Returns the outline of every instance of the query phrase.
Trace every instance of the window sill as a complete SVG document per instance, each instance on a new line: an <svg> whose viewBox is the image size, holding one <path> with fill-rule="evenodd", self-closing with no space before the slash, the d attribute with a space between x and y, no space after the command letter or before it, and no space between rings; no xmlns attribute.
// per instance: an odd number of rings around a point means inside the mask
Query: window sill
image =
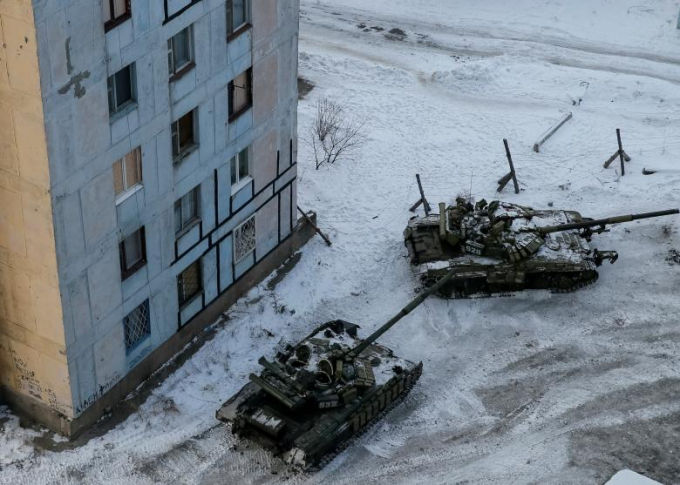
<svg viewBox="0 0 680 485"><path fill-rule="evenodd" d="M238 259L234 258L234 265L237 265L242 262L249 258L250 256L254 254L255 250L255 248L254 248L240 258Z"/></svg>
<svg viewBox="0 0 680 485"><path fill-rule="evenodd" d="M232 123L252 108L252 103L251 103L242 108L238 111L234 112L233 114L229 115L228 122Z"/></svg>
<svg viewBox="0 0 680 485"><path fill-rule="evenodd" d="M141 349L145 344L150 342L150 340L151 334L149 333L131 347L130 348L126 348L126 357L130 358L131 354L135 354L137 350Z"/></svg>
<svg viewBox="0 0 680 485"><path fill-rule="evenodd" d="M237 183L232 185L231 188L231 195L233 196L235 195L252 182L252 180L253 180L251 176L247 176L241 180Z"/></svg>
<svg viewBox="0 0 680 485"><path fill-rule="evenodd" d="M126 13L114 19L107 21L104 25L104 29L105 33L111 30L125 22L131 18L131 12L126 12Z"/></svg>
<svg viewBox="0 0 680 485"><path fill-rule="evenodd" d="M110 114L109 121L111 124L120 119L126 116L133 111L137 109L138 106L136 100L131 100L122 105L118 110Z"/></svg>
<svg viewBox="0 0 680 485"><path fill-rule="evenodd" d="M127 190L117 195L115 201L115 205L118 206L138 192L143 189L143 185L144 184L140 183Z"/></svg>
<svg viewBox="0 0 680 485"><path fill-rule="evenodd" d="M181 68L176 72L171 75L168 82L172 83L179 80L180 79L195 68L195 63L196 62L192 61L188 63L188 64Z"/></svg>
<svg viewBox="0 0 680 485"><path fill-rule="evenodd" d="M173 157L173 165L177 166L185 159L190 156L193 152L197 150L199 145L195 143L190 146L183 149L180 153Z"/></svg>
<svg viewBox="0 0 680 485"><path fill-rule="evenodd" d="M146 259L143 259L138 262L130 268L126 270L121 271L121 280L124 281L133 275L138 271L144 267L147 263Z"/></svg>
<svg viewBox="0 0 680 485"><path fill-rule="evenodd" d="M252 28L252 26L250 23L246 23L234 30L232 33L228 34L227 38L227 42L231 42Z"/></svg>
<svg viewBox="0 0 680 485"><path fill-rule="evenodd" d="M201 298L203 294L203 290L199 290L196 294L190 297L185 301L179 304L179 308L180 312L191 305L196 299Z"/></svg>
<svg viewBox="0 0 680 485"><path fill-rule="evenodd" d="M189 222L187 226L178 232L176 232L176 240L178 240L188 233L198 225L202 222L200 217L196 217L190 222Z"/></svg>

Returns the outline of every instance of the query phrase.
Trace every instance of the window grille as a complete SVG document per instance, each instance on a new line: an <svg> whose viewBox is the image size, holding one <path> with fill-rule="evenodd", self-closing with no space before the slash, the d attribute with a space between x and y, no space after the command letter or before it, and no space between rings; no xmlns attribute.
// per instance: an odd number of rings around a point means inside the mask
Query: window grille
<svg viewBox="0 0 680 485"><path fill-rule="evenodd" d="M256 244L256 235L255 216L253 216L234 230L234 261L237 263L242 260L255 250Z"/></svg>
<svg viewBox="0 0 680 485"><path fill-rule="evenodd" d="M138 346L151 333L150 320L149 301L148 299L127 315L123 320L126 352L128 353Z"/></svg>

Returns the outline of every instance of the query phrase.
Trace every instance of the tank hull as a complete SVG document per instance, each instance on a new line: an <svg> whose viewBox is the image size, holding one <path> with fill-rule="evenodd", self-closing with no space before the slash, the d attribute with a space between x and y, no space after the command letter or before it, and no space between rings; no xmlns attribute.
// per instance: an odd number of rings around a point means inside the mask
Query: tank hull
<svg viewBox="0 0 680 485"><path fill-rule="evenodd" d="M217 419L231 425L232 432L243 438L253 441L280 457L291 466L304 470L314 470L323 466L354 439L361 434L406 396L422 374L422 363L415 363L396 357L388 347L375 343L368 346L361 354L361 361L372 362L373 385L359 387L355 397L346 399L336 407L324 408L310 403L294 408L285 405L255 383L251 381L221 406L216 415ZM313 334L300 344L319 341L318 335Z"/></svg>
<svg viewBox="0 0 680 485"><path fill-rule="evenodd" d="M439 291L440 297L459 298L508 294L525 290L549 290L553 292L570 292L593 283L598 279L597 267L603 262L597 258L598 253L576 229L550 234L533 233L541 247L534 253L514 261L488 256L476 255L452 246L440 236L440 214L432 214L427 217L415 217L410 220L405 233L405 243L415 271L424 286L428 287L449 271L454 270L456 275ZM520 207L505 220L511 221L512 234L521 235L530 233L533 229L551 225L583 222L581 215L576 211L546 210L539 211ZM519 207L507 203L510 208Z"/></svg>

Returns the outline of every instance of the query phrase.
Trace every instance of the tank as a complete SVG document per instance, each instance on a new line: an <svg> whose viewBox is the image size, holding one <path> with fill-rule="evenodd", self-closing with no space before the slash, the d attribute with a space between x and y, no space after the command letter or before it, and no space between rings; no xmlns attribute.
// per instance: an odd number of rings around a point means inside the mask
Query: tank
<svg viewBox="0 0 680 485"><path fill-rule="evenodd" d="M429 286L444 274L454 271L454 275L439 291L443 297L466 297L508 293L529 289L542 289L557 292L569 292L593 283L598 279L597 269L605 260L614 263L619 255L614 251L601 251L590 246L591 235L607 231L607 225L679 213L678 209L619 216L596 220L582 217L579 212L566 210L539 210L503 201L481 201L474 205L460 197L454 205L439 204L439 213L412 217L403 234L411 262L425 287Z"/></svg>
<svg viewBox="0 0 680 485"><path fill-rule="evenodd" d="M423 291L399 312L364 340L359 338L359 325L342 320L335 320L322 324L296 345L282 344L271 362L262 356L259 360L260 374L251 374L246 385L222 405L216 414L217 419L230 424L233 433L252 440L273 452L294 468L312 470L321 467L404 398L422 374L422 363L415 363L395 355L392 350L376 342L379 337L449 281L455 274L451 271L429 288Z"/></svg>

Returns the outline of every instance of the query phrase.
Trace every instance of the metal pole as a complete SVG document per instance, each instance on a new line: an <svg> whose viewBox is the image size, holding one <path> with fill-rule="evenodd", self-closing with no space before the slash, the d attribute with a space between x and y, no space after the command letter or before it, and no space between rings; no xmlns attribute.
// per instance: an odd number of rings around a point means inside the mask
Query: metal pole
<svg viewBox="0 0 680 485"><path fill-rule="evenodd" d="M623 151L621 137L620 133L620 129L617 128L616 133L617 133L618 149L618 153L620 158L621 170L621 175L623 176L625 175L624 158L624 153Z"/></svg>
<svg viewBox="0 0 680 485"><path fill-rule="evenodd" d="M429 216L431 209L430 205L425 197L423 189L421 182L420 175L416 173L417 182L421 197L421 201L422 201L426 216Z"/></svg>
<svg viewBox="0 0 680 485"><path fill-rule="evenodd" d="M510 151L507 139L503 139L504 144L506 152L506 154L509 164L513 182L514 184L514 189L516 194L520 193L519 185L516 177L515 170Z"/></svg>

